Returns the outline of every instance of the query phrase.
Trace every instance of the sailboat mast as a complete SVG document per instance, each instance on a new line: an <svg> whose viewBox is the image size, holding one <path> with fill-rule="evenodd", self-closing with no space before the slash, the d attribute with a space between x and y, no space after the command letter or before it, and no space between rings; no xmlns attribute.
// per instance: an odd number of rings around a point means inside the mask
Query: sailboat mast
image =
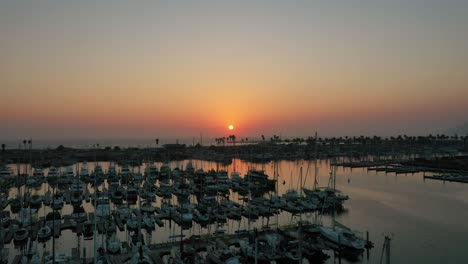
<svg viewBox="0 0 468 264"><path fill-rule="evenodd" d="M318 172L317 163L317 132L315 132L315 146L314 146L315 148L314 153L315 151L314 158L314 171L315 169L314 174L314 190L318 189L317 188L317 176Z"/></svg>
<svg viewBox="0 0 468 264"><path fill-rule="evenodd" d="M299 228L298 232L299 238L299 258L299 264L303 263L302 262L302 208L299 214ZM300 180L302 184L302 167L300 167ZM302 194L303 190L302 185L301 183L300 192L300 197L302 200Z"/></svg>

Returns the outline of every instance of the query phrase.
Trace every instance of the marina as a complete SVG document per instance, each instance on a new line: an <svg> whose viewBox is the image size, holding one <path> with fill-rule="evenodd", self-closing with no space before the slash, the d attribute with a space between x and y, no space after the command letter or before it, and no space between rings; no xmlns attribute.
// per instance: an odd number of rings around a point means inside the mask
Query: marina
<svg viewBox="0 0 468 264"><path fill-rule="evenodd" d="M66 247L59 246L54 250L73 263L94 263L100 259L109 263L139 263L147 257L146 263L172 263L175 257L186 263L212 263L207 254L213 250L213 243L228 249L242 264L263 257L263 262L279 261L283 259L297 260L299 242L302 248L301 255L311 263L327 263L331 260L370 263L380 251L373 249L375 243L383 243L382 237L376 236L370 228L347 217L352 209L347 206L353 199L353 187L357 177L380 177L391 174L400 177L407 175L416 178L454 180L460 179L451 174L439 175L429 168L408 165L409 159L390 160L346 161L344 156L339 163L336 159L285 161L274 161L267 163L251 163L236 159L229 165L210 161L196 160L173 161L166 163L151 161L135 166L122 162L97 161L76 163L70 166L39 168L26 163L6 165L3 169L3 189L10 190L2 197L3 219L2 238L4 242L3 252L12 263L47 263L46 258L54 255L53 250L57 243L66 243ZM277 256L272 255L268 257L251 251L255 240L261 238L268 242L273 236L275 242L271 246L283 244L285 251ZM356 237L361 244L347 244L346 236ZM345 220L346 226L338 221ZM21 232L25 232L25 237L21 237Z"/></svg>

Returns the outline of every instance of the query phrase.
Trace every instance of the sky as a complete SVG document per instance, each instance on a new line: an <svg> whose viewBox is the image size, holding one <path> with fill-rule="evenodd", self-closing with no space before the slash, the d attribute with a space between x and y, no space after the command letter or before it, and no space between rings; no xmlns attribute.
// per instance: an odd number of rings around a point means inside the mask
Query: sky
<svg viewBox="0 0 468 264"><path fill-rule="evenodd" d="M432 0L392 1L366 0L344 1L179 1L46 1L0 0L0 138L120 138L218 136L258 137L262 134L289 137L313 135L316 130L321 136L421 134L436 133L467 122L468 114L468 1L438 1ZM236 127L231 131L226 128L230 123Z"/></svg>

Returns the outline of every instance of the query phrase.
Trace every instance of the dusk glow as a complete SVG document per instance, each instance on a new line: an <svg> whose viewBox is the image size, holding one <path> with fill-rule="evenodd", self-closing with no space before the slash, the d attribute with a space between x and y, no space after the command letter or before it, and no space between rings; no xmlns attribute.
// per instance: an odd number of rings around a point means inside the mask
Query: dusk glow
<svg viewBox="0 0 468 264"><path fill-rule="evenodd" d="M45 1L1 1L0 6L0 83L2 94L0 98L0 120L9 128L0 130L0 136L6 138L33 136L41 138L60 137L165 137L224 136L226 120L232 120L242 127L242 137L278 134L291 137L311 135L317 130L321 135L424 134L442 132L467 121L468 45L467 15L468 1L407 1L378 2L367 0L347 3L325 1L265 2L260 1L238 2L203 1L195 4L145 2L132 5L127 1L67 2Z"/></svg>

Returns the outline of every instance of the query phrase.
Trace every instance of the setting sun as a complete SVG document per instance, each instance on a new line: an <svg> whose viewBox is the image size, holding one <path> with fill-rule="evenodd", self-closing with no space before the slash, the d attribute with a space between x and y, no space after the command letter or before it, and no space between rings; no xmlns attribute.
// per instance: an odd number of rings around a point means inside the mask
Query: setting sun
<svg viewBox="0 0 468 264"><path fill-rule="evenodd" d="M234 128L234 126L233 125L229 125L228 128L229 130L233 130Z"/></svg>

